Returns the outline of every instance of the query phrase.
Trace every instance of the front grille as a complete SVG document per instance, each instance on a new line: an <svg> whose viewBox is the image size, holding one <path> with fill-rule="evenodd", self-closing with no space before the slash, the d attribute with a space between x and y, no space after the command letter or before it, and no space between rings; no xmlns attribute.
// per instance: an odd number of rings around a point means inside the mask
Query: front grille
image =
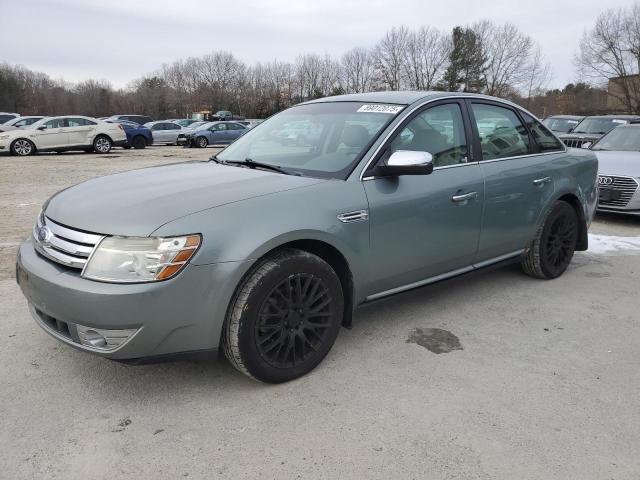
<svg viewBox="0 0 640 480"><path fill-rule="evenodd" d="M574 139L571 138L567 139L563 139L563 141L567 147L576 148L581 148L584 143L587 142L592 142L591 140L579 139Z"/></svg>
<svg viewBox="0 0 640 480"><path fill-rule="evenodd" d="M599 204L603 206L618 207L626 207L638 188L638 182L634 179L630 177L626 177L607 175L599 175L598 180L600 193Z"/></svg>
<svg viewBox="0 0 640 480"><path fill-rule="evenodd" d="M84 268L88 258L91 254L98 243L102 240L103 236L84 232L63 226L55 222L43 215L40 215L34 228L33 236L34 236L36 250L44 256L56 262L68 267L80 269Z"/></svg>

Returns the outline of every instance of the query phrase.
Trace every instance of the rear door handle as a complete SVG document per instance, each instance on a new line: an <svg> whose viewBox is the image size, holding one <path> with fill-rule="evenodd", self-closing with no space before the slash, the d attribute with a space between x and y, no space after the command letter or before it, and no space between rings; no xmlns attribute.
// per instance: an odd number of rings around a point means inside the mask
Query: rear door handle
<svg viewBox="0 0 640 480"><path fill-rule="evenodd" d="M465 203L470 200L475 199L478 197L478 193L474 191L475 192L471 192L464 194L455 195L451 197L451 200L456 203Z"/></svg>
<svg viewBox="0 0 640 480"><path fill-rule="evenodd" d="M538 186L542 186L546 184L547 183L551 182L551 177L547 176L545 177L544 177L533 180L533 184Z"/></svg>

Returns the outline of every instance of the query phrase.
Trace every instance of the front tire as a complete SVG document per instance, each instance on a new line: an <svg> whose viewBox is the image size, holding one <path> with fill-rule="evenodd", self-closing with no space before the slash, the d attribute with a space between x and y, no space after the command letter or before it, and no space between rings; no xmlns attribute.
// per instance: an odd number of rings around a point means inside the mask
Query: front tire
<svg viewBox="0 0 640 480"><path fill-rule="evenodd" d="M105 154L110 152L112 148L112 144L111 140L107 137L103 135L99 135L93 142L94 151L101 154Z"/></svg>
<svg viewBox="0 0 640 480"><path fill-rule="evenodd" d="M241 372L257 380L270 383L281 383L300 377L315 368L328 353L335 341L341 325L344 311L344 298L339 278L329 264L317 256L301 250L285 249L261 261L239 286L229 309L223 330L222 344L226 355L232 365Z"/></svg>
<svg viewBox="0 0 640 480"><path fill-rule="evenodd" d="M568 202L558 201L547 213L522 261L522 267L525 273L536 278L547 279L557 278L564 273L573 258L578 238L578 218L574 209Z"/></svg>
<svg viewBox="0 0 640 480"><path fill-rule="evenodd" d="M13 155L24 156L28 156L34 154L36 149L35 145L30 140L22 138L18 138L10 145L10 150Z"/></svg>
<svg viewBox="0 0 640 480"><path fill-rule="evenodd" d="M206 137L201 136L196 139L196 145L200 148L206 148L208 145L208 141Z"/></svg>

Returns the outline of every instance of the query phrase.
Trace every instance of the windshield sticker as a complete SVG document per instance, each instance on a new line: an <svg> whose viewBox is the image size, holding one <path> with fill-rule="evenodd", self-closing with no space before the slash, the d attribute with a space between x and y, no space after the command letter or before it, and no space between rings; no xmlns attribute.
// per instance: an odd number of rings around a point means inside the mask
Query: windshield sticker
<svg viewBox="0 0 640 480"><path fill-rule="evenodd" d="M614 119L611 121L614 123L618 123L625 124L628 122L624 120Z"/></svg>
<svg viewBox="0 0 640 480"><path fill-rule="evenodd" d="M405 107L396 105L372 104L368 104L360 107L356 112L363 113L377 113L392 114L396 114L401 111Z"/></svg>

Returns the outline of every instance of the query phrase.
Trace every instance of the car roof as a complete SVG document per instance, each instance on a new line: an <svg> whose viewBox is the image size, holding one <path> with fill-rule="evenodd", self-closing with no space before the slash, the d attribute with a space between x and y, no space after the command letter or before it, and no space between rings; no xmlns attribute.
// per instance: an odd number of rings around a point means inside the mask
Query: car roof
<svg viewBox="0 0 640 480"><path fill-rule="evenodd" d="M550 116L546 118L568 119L581 119L586 117L582 115L550 115Z"/></svg>
<svg viewBox="0 0 640 480"><path fill-rule="evenodd" d="M414 103L428 99L448 98L452 97L461 98L472 98L496 101L510 105L521 110L526 110L522 107L510 101L486 95L463 92L429 91L384 91L380 92L372 92L342 95L326 97L302 103L303 104L333 102L361 102L382 103L404 105L410 105Z"/></svg>
<svg viewBox="0 0 640 480"><path fill-rule="evenodd" d="M584 117L586 118L607 119L622 119L629 120L640 119L640 116L636 115L596 115L592 116Z"/></svg>

